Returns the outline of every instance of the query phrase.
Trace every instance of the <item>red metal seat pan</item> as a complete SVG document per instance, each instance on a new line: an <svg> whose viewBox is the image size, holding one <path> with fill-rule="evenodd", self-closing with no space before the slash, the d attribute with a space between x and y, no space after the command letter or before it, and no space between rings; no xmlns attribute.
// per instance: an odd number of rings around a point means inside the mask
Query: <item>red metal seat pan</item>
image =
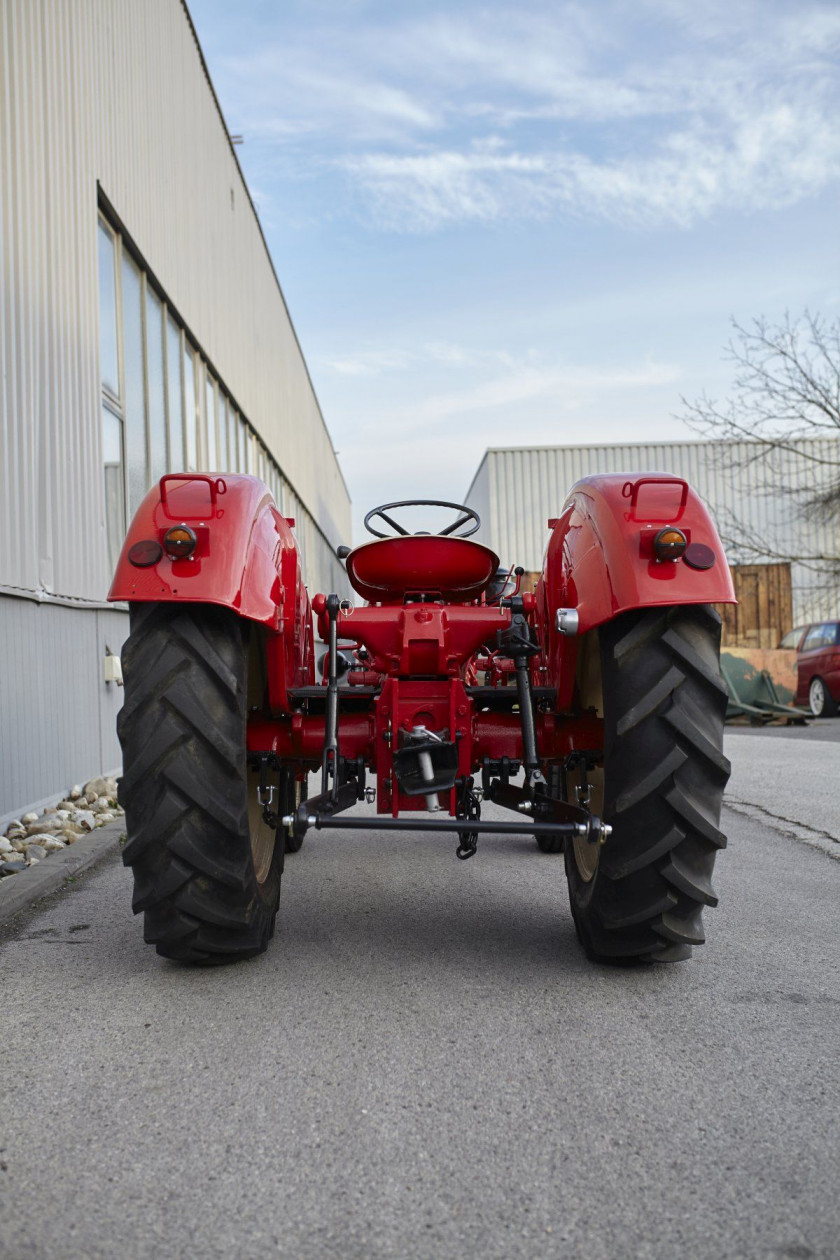
<svg viewBox="0 0 840 1260"><path fill-rule="evenodd" d="M477 598L490 582L499 565L499 559L489 548L469 540L431 535L411 535L372 541L354 549L346 559L346 569L352 588L368 602L402 601L407 594L437 594L450 601L469 601Z"/></svg>

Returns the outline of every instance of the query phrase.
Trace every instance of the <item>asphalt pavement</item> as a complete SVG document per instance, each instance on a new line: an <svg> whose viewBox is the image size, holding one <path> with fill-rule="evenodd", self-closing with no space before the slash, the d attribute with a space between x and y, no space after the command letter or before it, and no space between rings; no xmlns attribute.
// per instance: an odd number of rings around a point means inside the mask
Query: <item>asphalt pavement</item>
<svg viewBox="0 0 840 1260"><path fill-rule="evenodd" d="M801 725L789 725L785 723L776 723L759 727L755 727L747 723L733 723L726 727L727 738L760 734L762 738L775 738L790 739L795 741L840 742L840 718L809 718Z"/></svg>
<svg viewBox="0 0 840 1260"><path fill-rule="evenodd" d="M840 718L806 728L767 728L726 737L726 751L732 763L732 776L726 793L730 806L754 819L822 849L830 855L840 858L840 743L837 738L840 727Z"/></svg>
<svg viewBox="0 0 840 1260"><path fill-rule="evenodd" d="M806 826L823 831L822 779L837 777L840 744L818 740L790 771L803 741L760 734L726 739L735 763L732 791L741 812L724 811L731 842L715 872L721 907L706 914L708 941L689 964L624 970L592 966L574 941L560 857L541 855L530 840L485 837L474 860L457 862L452 838L314 833L288 862L277 933L268 953L253 962L218 970L185 969L157 958L130 912L130 875L113 858L3 932L0 1104L0 1254L4 1257L386 1257L777 1258L826 1260L840 1256L840 1199L837 1194L840 1018L840 861L744 810L774 807L795 782Z"/></svg>

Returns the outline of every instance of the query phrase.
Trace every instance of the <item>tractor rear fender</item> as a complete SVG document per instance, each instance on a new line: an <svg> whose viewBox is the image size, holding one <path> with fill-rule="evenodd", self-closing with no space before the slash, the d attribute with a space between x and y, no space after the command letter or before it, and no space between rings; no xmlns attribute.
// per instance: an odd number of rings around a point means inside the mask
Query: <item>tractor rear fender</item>
<svg viewBox="0 0 840 1260"><path fill-rule="evenodd" d="M571 704L579 637L623 612L644 607L736 602L731 576L717 531L705 506L685 480L666 474L611 474L586 477L575 484L559 518L549 522L551 532L536 593L548 674L559 689L558 701L564 709ZM660 530L671 524L684 532L689 545L685 558L659 561L652 543ZM578 620L576 635L562 634L555 625L557 609L576 609Z"/></svg>
<svg viewBox="0 0 840 1260"><path fill-rule="evenodd" d="M224 606L265 628L269 691L272 708L286 708L286 689L314 682L310 604L302 574L300 554L292 528L295 522L279 513L269 489L256 477L241 475L167 474L145 497L130 524L108 597L109 601L207 603ZM173 559L164 548L166 531L181 523L189 527L198 539L192 556Z"/></svg>

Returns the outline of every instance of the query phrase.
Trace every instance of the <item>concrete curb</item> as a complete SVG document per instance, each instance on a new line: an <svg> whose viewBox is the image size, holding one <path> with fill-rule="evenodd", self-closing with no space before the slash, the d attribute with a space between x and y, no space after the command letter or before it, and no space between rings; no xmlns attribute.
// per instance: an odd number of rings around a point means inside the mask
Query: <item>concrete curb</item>
<svg viewBox="0 0 840 1260"><path fill-rule="evenodd" d="M67 879L94 865L108 854L120 848L120 836L125 834L125 818L120 818L82 837L71 846L51 854L36 865L0 881L0 924L6 923L16 914L38 900L60 889Z"/></svg>

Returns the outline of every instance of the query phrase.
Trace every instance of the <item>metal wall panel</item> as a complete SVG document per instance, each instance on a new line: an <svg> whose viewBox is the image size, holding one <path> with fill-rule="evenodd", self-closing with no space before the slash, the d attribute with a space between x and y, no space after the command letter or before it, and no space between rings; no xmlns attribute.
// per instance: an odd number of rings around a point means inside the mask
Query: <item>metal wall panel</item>
<svg viewBox="0 0 840 1260"><path fill-rule="evenodd" d="M128 615L120 610L78 609L7 597L0 604L0 830L10 818L36 805L52 803L72 785L121 767L121 755L115 725L123 690L102 680L106 646L118 656L128 632Z"/></svg>
<svg viewBox="0 0 840 1260"><path fill-rule="evenodd" d="M519 563L529 570L540 570L547 536L547 518L559 515L569 490L579 478L597 473L618 472L634 476L647 472L665 472L685 477L708 506L724 534L732 517L744 522L766 545L765 562L776 559L775 551L837 553L836 531L830 526L804 519L796 498L768 488L765 467L755 461L756 446L749 443L699 442L488 449L464 501L480 510L484 525L476 536L497 551L504 563ZM776 486L830 485L830 476L814 458L840 462L840 440L832 438L798 440L791 451L774 454L772 479ZM795 619L802 621L840 615L840 593L831 575L794 564L792 571ZM758 558L729 549L730 563L755 562Z"/></svg>
<svg viewBox="0 0 840 1260"><path fill-rule="evenodd" d="M96 246L99 186L182 319L325 536L317 550L324 577L333 568L328 549L350 535L349 497L259 227L201 60L189 18L180 0L0 0L0 244L4 287L0 307L0 462L2 466L0 586L98 601L108 587L100 433L99 337Z"/></svg>

